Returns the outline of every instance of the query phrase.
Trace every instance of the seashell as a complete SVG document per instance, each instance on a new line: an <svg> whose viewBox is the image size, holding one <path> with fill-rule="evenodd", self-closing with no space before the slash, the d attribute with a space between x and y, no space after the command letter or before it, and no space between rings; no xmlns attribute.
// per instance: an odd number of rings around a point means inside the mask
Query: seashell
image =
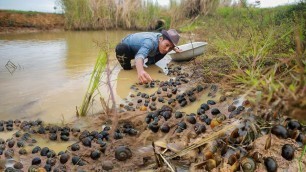
<svg viewBox="0 0 306 172"><path fill-rule="evenodd" d="M124 161L132 157L132 153L128 147L124 146L119 146L115 151L115 158L120 161Z"/></svg>
<svg viewBox="0 0 306 172"><path fill-rule="evenodd" d="M147 107L145 106L141 106L140 109L140 111L147 111Z"/></svg>
<svg viewBox="0 0 306 172"><path fill-rule="evenodd" d="M41 164L41 159L38 157L36 157L32 159L32 163L30 164L34 165L38 165Z"/></svg>
<svg viewBox="0 0 306 172"><path fill-rule="evenodd" d="M38 146L37 146L33 148L32 153L33 154L34 154L40 151L42 149Z"/></svg>
<svg viewBox="0 0 306 172"><path fill-rule="evenodd" d="M112 161L103 161L102 165L102 169L107 171L111 171L112 170L114 166Z"/></svg>
<svg viewBox="0 0 306 172"><path fill-rule="evenodd" d="M17 162L12 166L16 169L22 169L23 168L23 164L19 162Z"/></svg>
<svg viewBox="0 0 306 172"><path fill-rule="evenodd" d="M88 137L82 139L82 144L87 147L91 147L91 139Z"/></svg>
<svg viewBox="0 0 306 172"><path fill-rule="evenodd" d="M68 161L70 157L69 154L65 153L64 152L61 156L60 154L60 163L64 164Z"/></svg>
<svg viewBox="0 0 306 172"><path fill-rule="evenodd" d="M56 153L52 150L50 150L47 154L48 159L49 158L51 158L55 157Z"/></svg>
<svg viewBox="0 0 306 172"><path fill-rule="evenodd" d="M57 134L55 133L50 133L49 138L49 139L54 141L57 140Z"/></svg>
<svg viewBox="0 0 306 172"><path fill-rule="evenodd" d="M296 139L297 142L301 142L304 146L306 143L306 136L304 134L300 133Z"/></svg>
<svg viewBox="0 0 306 172"><path fill-rule="evenodd" d="M216 167L217 165L215 160L213 159L208 159L206 163L205 164L205 170L210 171Z"/></svg>
<svg viewBox="0 0 306 172"><path fill-rule="evenodd" d="M214 115L218 115L220 113L219 109L215 108L211 109L211 114Z"/></svg>
<svg viewBox="0 0 306 172"><path fill-rule="evenodd" d="M258 152L254 152L252 156L252 157L255 161L259 163L262 162L262 154L261 154Z"/></svg>
<svg viewBox="0 0 306 172"><path fill-rule="evenodd" d="M94 150L93 152L92 150L90 157L94 160L96 160L100 158L101 154L102 153L98 150Z"/></svg>
<svg viewBox="0 0 306 172"><path fill-rule="evenodd" d="M185 122L182 121L177 124L179 128L183 130L187 128L187 126Z"/></svg>
<svg viewBox="0 0 306 172"><path fill-rule="evenodd" d="M27 154L27 151L23 148L21 148L19 151L20 156L21 155L23 155Z"/></svg>
<svg viewBox="0 0 306 172"><path fill-rule="evenodd" d="M281 152L282 157L289 161L291 161L294 157L295 150L293 146L289 144L285 144L282 148L282 154Z"/></svg>
<svg viewBox="0 0 306 172"><path fill-rule="evenodd" d="M214 153L212 151L208 150L204 152L204 158L205 160L212 159L213 159L213 155Z"/></svg>
<svg viewBox="0 0 306 172"><path fill-rule="evenodd" d="M228 160L228 164L232 166L236 161L237 163L237 158L236 154L233 154L229 156Z"/></svg>
<svg viewBox="0 0 306 172"><path fill-rule="evenodd" d="M148 127L151 131L155 133L158 132L159 128L159 126L157 124L151 123L148 125Z"/></svg>
<svg viewBox="0 0 306 172"><path fill-rule="evenodd" d="M274 126L271 130L271 133L275 135L280 138L287 139L288 137L288 132L286 128L284 126L280 125L278 125Z"/></svg>
<svg viewBox="0 0 306 172"><path fill-rule="evenodd" d="M192 115L188 115L186 118L187 121L191 124L195 124L196 122L196 120L194 116Z"/></svg>
<svg viewBox="0 0 306 172"><path fill-rule="evenodd" d="M28 172L37 172L39 167L40 166L35 165L31 165L28 169Z"/></svg>
<svg viewBox="0 0 306 172"><path fill-rule="evenodd" d="M208 100L207 103L209 105L215 105L216 103L216 102L212 100Z"/></svg>
<svg viewBox="0 0 306 172"><path fill-rule="evenodd" d="M41 149L40 155L43 156L47 156L48 151L49 153L49 148L47 147L43 147L45 148Z"/></svg>
<svg viewBox="0 0 306 172"><path fill-rule="evenodd" d="M301 130L302 126L301 125L298 121L290 120L287 125L288 128L292 130L298 129L296 130Z"/></svg>
<svg viewBox="0 0 306 172"><path fill-rule="evenodd" d="M264 163L267 171L270 172L277 172L277 170L278 166L276 161L272 158L271 157L267 157L266 159L265 157Z"/></svg>
<svg viewBox="0 0 306 172"><path fill-rule="evenodd" d="M223 114L219 114L216 118L216 119L219 123L223 123L221 122L224 121L226 118L227 117Z"/></svg>
<svg viewBox="0 0 306 172"><path fill-rule="evenodd" d="M72 151L76 151L80 149L80 147L78 143L75 143L71 145L71 149Z"/></svg>
<svg viewBox="0 0 306 172"><path fill-rule="evenodd" d="M11 148L15 145L15 141L12 139L7 142L9 143L7 143L9 148Z"/></svg>
<svg viewBox="0 0 306 172"><path fill-rule="evenodd" d="M206 111L210 109L208 104L202 103L204 104L201 104L200 108Z"/></svg>
<svg viewBox="0 0 306 172"><path fill-rule="evenodd" d="M207 125L210 125L212 120L209 118L207 118L204 120Z"/></svg>
<svg viewBox="0 0 306 172"><path fill-rule="evenodd" d="M231 104L228 108L228 112L233 112L236 108L236 106L232 105Z"/></svg>
<svg viewBox="0 0 306 172"><path fill-rule="evenodd" d="M217 121L218 120L214 118L214 119L211 120L210 125L210 126L212 129L221 124Z"/></svg>
<svg viewBox="0 0 306 172"><path fill-rule="evenodd" d="M81 166L85 164L83 163L81 158L77 156L74 156L72 159L73 166L74 165L80 165Z"/></svg>
<svg viewBox="0 0 306 172"><path fill-rule="evenodd" d="M52 168L53 167L49 164L45 164L44 168L47 172L51 172Z"/></svg>
<svg viewBox="0 0 306 172"><path fill-rule="evenodd" d="M206 130L206 129L205 125L204 125L197 123L194 125L194 129L196 133L196 134L200 134L205 132Z"/></svg>
<svg viewBox="0 0 306 172"><path fill-rule="evenodd" d="M175 118L178 118L176 119L181 118L182 118L183 115L182 112L176 111L175 114Z"/></svg>
<svg viewBox="0 0 306 172"><path fill-rule="evenodd" d="M62 141L68 141L69 139L70 138L66 135L61 135L61 137L60 137Z"/></svg>
<svg viewBox="0 0 306 172"><path fill-rule="evenodd" d="M54 166L56 163L56 159L54 158L48 158L46 162L46 164L48 164L52 166Z"/></svg>
<svg viewBox="0 0 306 172"><path fill-rule="evenodd" d="M164 123L165 124L161 125L160 130L164 133L168 133L170 130L170 128L168 124Z"/></svg>
<svg viewBox="0 0 306 172"><path fill-rule="evenodd" d="M256 163L255 162L252 158L246 157L242 159L241 162L241 166L244 172L251 172L255 171L256 167Z"/></svg>

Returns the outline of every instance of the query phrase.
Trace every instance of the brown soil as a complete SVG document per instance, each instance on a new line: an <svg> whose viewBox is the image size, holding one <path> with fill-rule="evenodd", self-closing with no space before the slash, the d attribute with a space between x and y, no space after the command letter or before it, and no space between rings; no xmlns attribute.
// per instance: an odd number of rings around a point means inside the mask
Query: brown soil
<svg viewBox="0 0 306 172"><path fill-rule="evenodd" d="M18 12L12 11L0 10L0 33L22 32L33 32L49 30L63 30L64 28L64 16L61 14L44 13L30 12Z"/></svg>

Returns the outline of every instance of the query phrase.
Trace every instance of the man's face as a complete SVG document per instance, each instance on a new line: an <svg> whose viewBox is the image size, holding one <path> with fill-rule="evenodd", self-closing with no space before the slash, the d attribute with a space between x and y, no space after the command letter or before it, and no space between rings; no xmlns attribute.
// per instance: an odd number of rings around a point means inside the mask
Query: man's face
<svg viewBox="0 0 306 172"><path fill-rule="evenodd" d="M159 46L158 44L159 51L161 54L165 54L171 51L172 49L173 51L174 46L169 40L165 39L164 40L161 36L159 40Z"/></svg>

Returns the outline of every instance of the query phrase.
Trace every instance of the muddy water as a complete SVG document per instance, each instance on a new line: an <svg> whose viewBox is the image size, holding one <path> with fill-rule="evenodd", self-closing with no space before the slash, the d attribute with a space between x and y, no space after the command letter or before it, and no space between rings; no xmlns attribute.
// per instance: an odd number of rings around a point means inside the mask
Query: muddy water
<svg viewBox="0 0 306 172"><path fill-rule="evenodd" d="M117 105L131 92L130 86L136 82L136 70L123 71L114 59L115 55L113 49L118 42L126 35L134 32L130 31L97 31L93 32L67 32L16 34L1 35L0 41L0 120L17 119L29 120L38 118L50 123L56 123L60 124L68 122L75 118L76 106L80 106L89 81L90 75L96 60L99 49L94 42L109 42L111 48L109 52L110 58L112 59L111 68L114 68L112 79ZM164 73L157 73L162 68L154 66L147 69L154 79L164 79ZM92 104L89 114L98 112L102 110L99 99ZM105 85L101 85L100 91L108 100L108 93Z"/></svg>

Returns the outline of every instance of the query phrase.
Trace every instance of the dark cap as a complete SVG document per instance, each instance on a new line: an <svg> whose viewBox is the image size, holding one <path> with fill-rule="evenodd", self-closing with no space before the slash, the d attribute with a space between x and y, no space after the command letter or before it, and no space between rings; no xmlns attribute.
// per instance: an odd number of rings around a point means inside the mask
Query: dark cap
<svg viewBox="0 0 306 172"><path fill-rule="evenodd" d="M169 29L168 31L164 30L161 31L163 32L161 32L163 36L164 36L170 41L175 45L173 46L177 46L178 42L179 42L180 36L175 29Z"/></svg>

